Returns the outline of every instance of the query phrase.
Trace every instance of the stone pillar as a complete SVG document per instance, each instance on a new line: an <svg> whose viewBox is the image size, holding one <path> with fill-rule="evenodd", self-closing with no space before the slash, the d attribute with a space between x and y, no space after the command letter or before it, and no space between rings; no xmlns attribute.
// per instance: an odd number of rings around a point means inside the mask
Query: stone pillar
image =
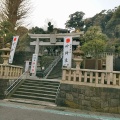
<svg viewBox="0 0 120 120"><path fill-rule="evenodd" d="M113 71L113 55L107 55L106 58L106 70L109 71Z"/></svg>
<svg viewBox="0 0 120 120"><path fill-rule="evenodd" d="M111 71L112 73L113 69L113 55L107 55L106 58L106 69L107 71ZM112 77L113 77L111 72L110 75L110 81L112 81Z"/></svg>

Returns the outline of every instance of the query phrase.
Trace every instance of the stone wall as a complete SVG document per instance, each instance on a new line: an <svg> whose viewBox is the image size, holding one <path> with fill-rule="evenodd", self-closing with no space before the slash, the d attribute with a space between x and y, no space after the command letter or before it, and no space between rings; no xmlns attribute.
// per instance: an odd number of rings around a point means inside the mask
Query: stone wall
<svg viewBox="0 0 120 120"><path fill-rule="evenodd" d="M119 114L120 112L120 89L108 88L102 88L94 87L84 86L68 84L64 84L62 83L60 87L60 89L57 100L57 105L60 106L66 106L68 107L80 109L93 111L100 112L116 113Z"/></svg>
<svg viewBox="0 0 120 120"><path fill-rule="evenodd" d="M4 99L5 95L4 97L4 93L8 85L8 81L10 80L0 80L0 99Z"/></svg>

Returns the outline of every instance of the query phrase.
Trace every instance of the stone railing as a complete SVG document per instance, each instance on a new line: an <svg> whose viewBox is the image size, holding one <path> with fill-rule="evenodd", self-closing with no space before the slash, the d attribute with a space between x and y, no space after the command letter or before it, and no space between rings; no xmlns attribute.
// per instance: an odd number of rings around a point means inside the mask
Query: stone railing
<svg viewBox="0 0 120 120"><path fill-rule="evenodd" d="M83 69L77 70L74 68L69 69L63 68L62 81L62 83L70 84L85 85L89 86L102 87L120 88L120 72L118 71L112 71L112 72L104 70L99 70Z"/></svg>
<svg viewBox="0 0 120 120"><path fill-rule="evenodd" d="M7 64L3 65L5 64L0 64L0 79L16 79L20 76L21 76L23 71L23 67L19 66L11 65L5 65Z"/></svg>

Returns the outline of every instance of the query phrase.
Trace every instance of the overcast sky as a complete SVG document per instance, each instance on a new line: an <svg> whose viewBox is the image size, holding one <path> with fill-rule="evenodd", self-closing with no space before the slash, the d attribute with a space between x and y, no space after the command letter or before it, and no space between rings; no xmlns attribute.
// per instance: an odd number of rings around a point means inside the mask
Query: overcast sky
<svg viewBox="0 0 120 120"><path fill-rule="evenodd" d="M110 9L114 9L114 8L119 6L120 4L120 0L31 0L32 9L31 18L29 19L30 25L30 27L36 27L34 26L43 27L46 25L47 25L48 20L52 20L50 21L56 26L54 27L61 28L65 28L65 22L70 18L68 18L70 14L72 14L77 11L81 11L85 13L85 18L92 17L96 14L100 12L105 9L106 10Z"/></svg>

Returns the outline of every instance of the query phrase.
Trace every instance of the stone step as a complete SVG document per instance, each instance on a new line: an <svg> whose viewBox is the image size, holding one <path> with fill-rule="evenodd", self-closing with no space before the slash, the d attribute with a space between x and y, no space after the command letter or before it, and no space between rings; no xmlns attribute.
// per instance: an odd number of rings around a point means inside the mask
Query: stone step
<svg viewBox="0 0 120 120"><path fill-rule="evenodd" d="M39 84L35 83L25 83L21 84L24 85L28 86L26 85L31 86L44 86L48 87L57 88L59 84L58 85L52 84L47 84L43 83L45 84L41 84L37 83Z"/></svg>
<svg viewBox="0 0 120 120"><path fill-rule="evenodd" d="M21 98L22 99L18 98L12 98L10 99L5 99L3 100L13 102L20 103L31 104L38 105L47 106L51 106L53 107L58 106L56 104L52 102L48 102L36 100L27 99L23 98L25 99Z"/></svg>
<svg viewBox="0 0 120 120"><path fill-rule="evenodd" d="M52 95L54 94L49 94L41 93L43 94L39 93L31 92L27 92L23 91L25 92L21 91L16 91L13 95L15 94L20 95L27 95L28 97L28 95L32 96L30 95L34 96L38 97L37 96L41 97L54 98L55 98L56 94Z"/></svg>
<svg viewBox="0 0 120 120"><path fill-rule="evenodd" d="M14 99L12 98L23 99L36 100L40 101L53 102L55 103L57 91L59 86L60 82L59 82L56 80L46 80L48 81L44 80L40 80L36 79L38 80L24 80L24 82L13 92L12 93L9 97L9 98Z"/></svg>
<svg viewBox="0 0 120 120"><path fill-rule="evenodd" d="M13 94L11 98L15 97L16 98L23 98L28 99L37 100L44 101L55 102L55 98L51 98L43 97L36 96L38 97L34 96L23 95L17 94Z"/></svg>
<svg viewBox="0 0 120 120"><path fill-rule="evenodd" d="M60 80L54 79L41 79L35 80L31 79L27 79L23 82L35 82L40 83L38 82L47 83L60 83Z"/></svg>
<svg viewBox="0 0 120 120"><path fill-rule="evenodd" d="M22 88L18 88L17 91L20 91L25 92L23 91L27 92L31 92L42 93L52 94L56 94L56 90L54 91L48 91L36 89L30 89Z"/></svg>
<svg viewBox="0 0 120 120"><path fill-rule="evenodd" d="M46 86L48 87L44 86L43 87L41 86L36 86L38 87L34 86L22 85L19 87L22 88L30 89L28 88L33 89L46 90L54 91L59 87L52 87L48 86L50 87Z"/></svg>
<svg viewBox="0 0 120 120"><path fill-rule="evenodd" d="M50 85L59 85L59 82L54 82L56 83L53 82L49 82L51 81L47 82L44 82L40 81L42 82L38 82L34 81L36 82L32 81L24 81L24 84L36 84L45 85L43 84Z"/></svg>

